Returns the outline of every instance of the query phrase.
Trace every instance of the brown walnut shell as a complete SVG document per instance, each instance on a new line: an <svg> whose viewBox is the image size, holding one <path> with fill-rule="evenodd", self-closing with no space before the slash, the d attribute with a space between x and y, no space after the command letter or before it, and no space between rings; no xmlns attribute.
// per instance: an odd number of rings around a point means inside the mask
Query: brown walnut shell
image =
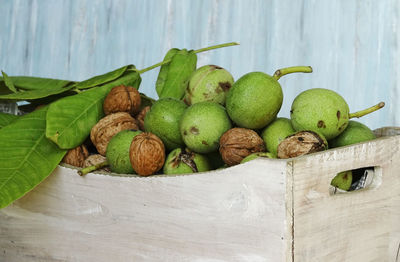
<svg viewBox="0 0 400 262"><path fill-rule="evenodd" d="M220 141L220 146L219 150L223 160L228 166L232 166L241 163L242 159L251 154L257 152L261 152L265 151L265 145L263 139L254 131L250 129L242 128L232 128L227 131L221 136Z"/></svg>
<svg viewBox="0 0 400 262"><path fill-rule="evenodd" d="M131 129L138 130L137 121L129 113L123 112L117 112L119 113L114 113L106 116L101 119L97 124L92 127L90 135L91 140L95 146L99 154L105 156L107 146L111 138L116 134L123 130Z"/></svg>
<svg viewBox="0 0 400 262"><path fill-rule="evenodd" d="M299 131L294 134L290 135L283 140L278 146L277 153L277 157L284 159L291 158L312 153L322 151L327 149L327 145L325 141L316 133L312 131Z"/></svg>
<svg viewBox="0 0 400 262"><path fill-rule="evenodd" d="M135 136L132 141L130 147L130 161L132 166L136 173L142 176L147 176L155 173L160 170L163 166L165 161L165 147L163 143L160 138L153 134L148 132L144 132L140 134Z"/></svg>
<svg viewBox="0 0 400 262"><path fill-rule="evenodd" d="M129 86L120 85L120 86L113 87L106 97L103 103L103 110L106 115L113 113L120 112L126 112L132 115L136 114L139 110L141 102L140 93L136 88Z"/></svg>
<svg viewBox="0 0 400 262"><path fill-rule="evenodd" d="M78 167L83 167L85 159L89 156L89 153L85 145L81 145L77 147L69 150L68 151L62 160L62 162L63 162L70 165Z"/></svg>
<svg viewBox="0 0 400 262"><path fill-rule="evenodd" d="M150 109L151 107L149 106L147 106L143 108L136 117L136 118L138 122L139 127L141 131L145 131L144 126L144 119L147 113Z"/></svg>

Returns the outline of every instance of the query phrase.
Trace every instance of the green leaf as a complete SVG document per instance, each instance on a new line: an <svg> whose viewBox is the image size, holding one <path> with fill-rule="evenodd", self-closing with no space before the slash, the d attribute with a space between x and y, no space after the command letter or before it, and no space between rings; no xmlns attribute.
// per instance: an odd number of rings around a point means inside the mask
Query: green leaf
<svg viewBox="0 0 400 262"><path fill-rule="evenodd" d="M49 107L47 115L46 137L55 142L60 148L69 149L79 146L88 136L92 127L103 117L103 101L110 90L114 87L122 84L137 87L139 87L141 80L139 73L135 71L127 71L122 76L115 80L100 87L96 87L76 95L63 98L52 103Z"/></svg>
<svg viewBox="0 0 400 262"><path fill-rule="evenodd" d="M8 101L19 101L39 99L59 94L66 92L70 90L74 87L72 81L33 77L15 76L17 77L8 77L3 74L4 78L0 79L0 100L2 99ZM15 85L15 92L11 93L4 90L4 86L9 86L8 81L10 81Z"/></svg>
<svg viewBox="0 0 400 262"><path fill-rule="evenodd" d="M75 86L71 85L67 87L59 87L43 89L39 89L26 91L20 91L16 93L13 93L4 95L0 95L0 99L19 101L38 99L62 93L70 90Z"/></svg>
<svg viewBox="0 0 400 262"><path fill-rule="evenodd" d="M23 116L1 129L0 132L0 208L5 207L15 200L21 197L32 189L47 177L56 167L65 155L66 150L61 150L52 142L45 137L45 131L47 107L45 107Z"/></svg>
<svg viewBox="0 0 400 262"><path fill-rule="evenodd" d="M22 90L29 91L27 90L47 89L51 89L53 88L58 89L65 86L75 83L75 82L67 80L52 79L48 78L33 77L27 76L9 76L9 77L14 84L17 88L17 89ZM5 80L1 78L0 78L0 83Z"/></svg>
<svg viewBox="0 0 400 262"><path fill-rule="evenodd" d="M5 84L4 81L0 81L0 95L3 95L12 93Z"/></svg>
<svg viewBox="0 0 400 262"><path fill-rule="evenodd" d="M179 51L173 56L171 61L168 67L168 72L160 95L158 96L161 98L170 97L178 99L182 99L184 95L189 79L192 73L196 70L197 56L194 50L188 51L185 49Z"/></svg>
<svg viewBox="0 0 400 262"><path fill-rule="evenodd" d="M166 81L169 69L169 65L170 63L164 65L162 65L159 72L156 83L156 91L158 95L159 96L160 96L165 85L165 81ZM168 51L163 60L163 61L167 61L171 59L179 50L180 49L174 48L173 48Z"/></svg>
<svg viewBox="0 0 400 262"><path fill-rule="evenodd" d="M94 77L76 84L77 89L85 89L105 84L106 83L115 80L124 74L127 70L134 71L135 71L135 66L133 65L129 65L125 66L115 70L102 75L96 76Z"/></svg>
<svg viewBox="0 0 400 262"><path fill-rule="evenodd" d="M19 117L18 115L9 114L1 112L0 113L0 129L6 126L11 123Z"/></svg>
<svg viewBox="0 0 400 262"><path fill-rule="evenodd" d="M8 89L15 93L17 92L17 91L14 85L12 80L10 79L6 73L2 71L2 73L5 85L9 88Z"/></svg>

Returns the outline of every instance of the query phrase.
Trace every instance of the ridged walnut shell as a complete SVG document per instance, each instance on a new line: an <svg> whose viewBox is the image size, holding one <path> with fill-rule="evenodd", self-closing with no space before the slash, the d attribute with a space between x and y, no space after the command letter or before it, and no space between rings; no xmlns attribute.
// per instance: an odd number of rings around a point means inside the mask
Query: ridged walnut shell
<svg viewBox="0 0 400 262"><path fill-rule="evenodd" d="M249 155L253 153L265 151L265 145L263 139L254 131L250 129L244 128L232 128L227 131L221 136L220 141L220 146L219 150L223 160L228 166L232 166L241 163L242 159Z"/></svg>
<svg viewBox="0 0 400 262"><path fill-rule="evenodd" d="M144 126L144 119L147 113L150 109L151 107L149 106L147 106L143 108L136 117L136 118L138 122L139 127L141 131L145 131Z"/></svg>
<svg viewBox="0 0 400 262"><path fill-rule="evenodd" d="M291 158L312 153L322 151L327 149L327 145L326 141L322 139L320 135L312 131L300 131L296 133L285 138L278 146L277 153L277 157L283 159Z"/></svg>
<svg viewBox="0 0 400 262"><path fill-rule="evenodd" d="M131 129L138 130L137 121L129 113L123 112L119 112L108 115L103 118L95 125L91 128L90 138L97 150L99 154L105 156L107 146L111 138L116 134L123 130Z"/></svg>
<svg viewBox="0 0 400 262"><path fill-rule="evenodd" d="M142 176L146 176L151 175L155 173L160 170L163 166L165 161L165 148L163 143L160 138L153 134L148 132L145 132L135 136L131 143L130 148L130 161L134 170L138 174Z"/></svg>
<svg viewBox="0 0 400 262"><path fill-rule="evenodd" d="M120 112L126 112L132 115L136 114L139 110L141 102L140 94L136 88L129 86L120 85L113 88L111 90L106 97L103 104L103 110L106 115L113 113Z"/></svg>
<svg viewBox="0 0 400 262"><path fill-rule="evenodd" d="M83 167L85 159L89 156L89 153L85 145L81 145L77 147L69 150L68 151L62 160L62 162L63 162L70 165L78 167Z"/></svg>

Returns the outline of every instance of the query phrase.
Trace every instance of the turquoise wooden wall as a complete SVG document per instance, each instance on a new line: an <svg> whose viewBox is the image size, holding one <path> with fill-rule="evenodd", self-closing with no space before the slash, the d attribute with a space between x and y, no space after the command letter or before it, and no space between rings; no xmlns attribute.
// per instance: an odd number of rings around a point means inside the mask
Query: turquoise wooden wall
<svg viewBox="0 0 400 262"><path fill-rule="evenodd" d="M341 0L337 1L325 0L234 0L230 1L186 0L127 0L109 1L78 0L74 1L60 0L0 0L0 69L11 75L26 75L81 80L106 72L127 64L133 63L140 69L161 61L168 48L173 47L195 49L219 43L234 41L240 42L240 46L226 48L199 54L198 65L217 64L229 70L236 79L249 71L262 71L272 74L278 68L296 65L310 65L315 69L312 74L288 75L280 81L284 90L284 103L279 115L288 117L292 101L297 94L306 89L319 87L333 89L346 97L352 112L382 101L386 101L386 108L365 118L361 121L373 128L391 125L400 125L400 2L396 0ZM156 98L154 85L159 70L144 73L141 91Z"/></svg>

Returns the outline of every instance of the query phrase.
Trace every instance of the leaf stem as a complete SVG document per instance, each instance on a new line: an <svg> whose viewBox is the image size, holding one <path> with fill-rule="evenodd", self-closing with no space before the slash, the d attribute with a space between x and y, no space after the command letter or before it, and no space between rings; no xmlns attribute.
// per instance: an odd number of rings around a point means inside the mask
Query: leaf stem
<svg viewBox="0 0 400 262"><path fill-rule="evenodd" d="M287 74L294 73L302 72L303 73L309 73L313 72L313 70L311 66L292 66L294 67L289 67L281 69L279 69L274 73L273 78L276 80L278 80L283 76Z"/></svg>
<svg viewBox="0 0 400 262"><path fill-rule="evenodd" d="M76 92L78 94L82 92L82 91L75 87L75 88L72 89L72 91Z"/></svg>
<svg viewBox="0 0 400 262"><path fill-rule="evenodd" d="M204 48L199 49L194 51L195 54L215 49L226 47L238 45L240 44L236 42L229 42L231 43L227 43L211 46Z"/></svg>
<svg viewBox="0 0 400 262"><path fill-rule="evenodd" d="M349 119L352 118L359 118L363 116L378 110L384 107L385 105L385 103L383 102L378 103L378 104L366 109L352 113L349 114Z"/></svg>
<svg viewBox="0 0 400 262"><path fill-rule="evenodd" d="M93 171L100 169L109 165L108 161L106 159L106 161L99 163L95 165L84 168L78 171L78 174L81 176L85 175Z"/></svg>
<svg viewBox="0 0 400 262"><path fill-rule="evenodd" d="M235 42L229 42L231 43L227 43L211 46L204 48L199 49L194 51L194 53L198 53L207 51L220 48L232 46L239 45L239 43ZM170 63L172 59L168 59L170 60L163 61L148 67L140 70L138 70L139 74L146 72L163 65L166 64Z"/></svg>

